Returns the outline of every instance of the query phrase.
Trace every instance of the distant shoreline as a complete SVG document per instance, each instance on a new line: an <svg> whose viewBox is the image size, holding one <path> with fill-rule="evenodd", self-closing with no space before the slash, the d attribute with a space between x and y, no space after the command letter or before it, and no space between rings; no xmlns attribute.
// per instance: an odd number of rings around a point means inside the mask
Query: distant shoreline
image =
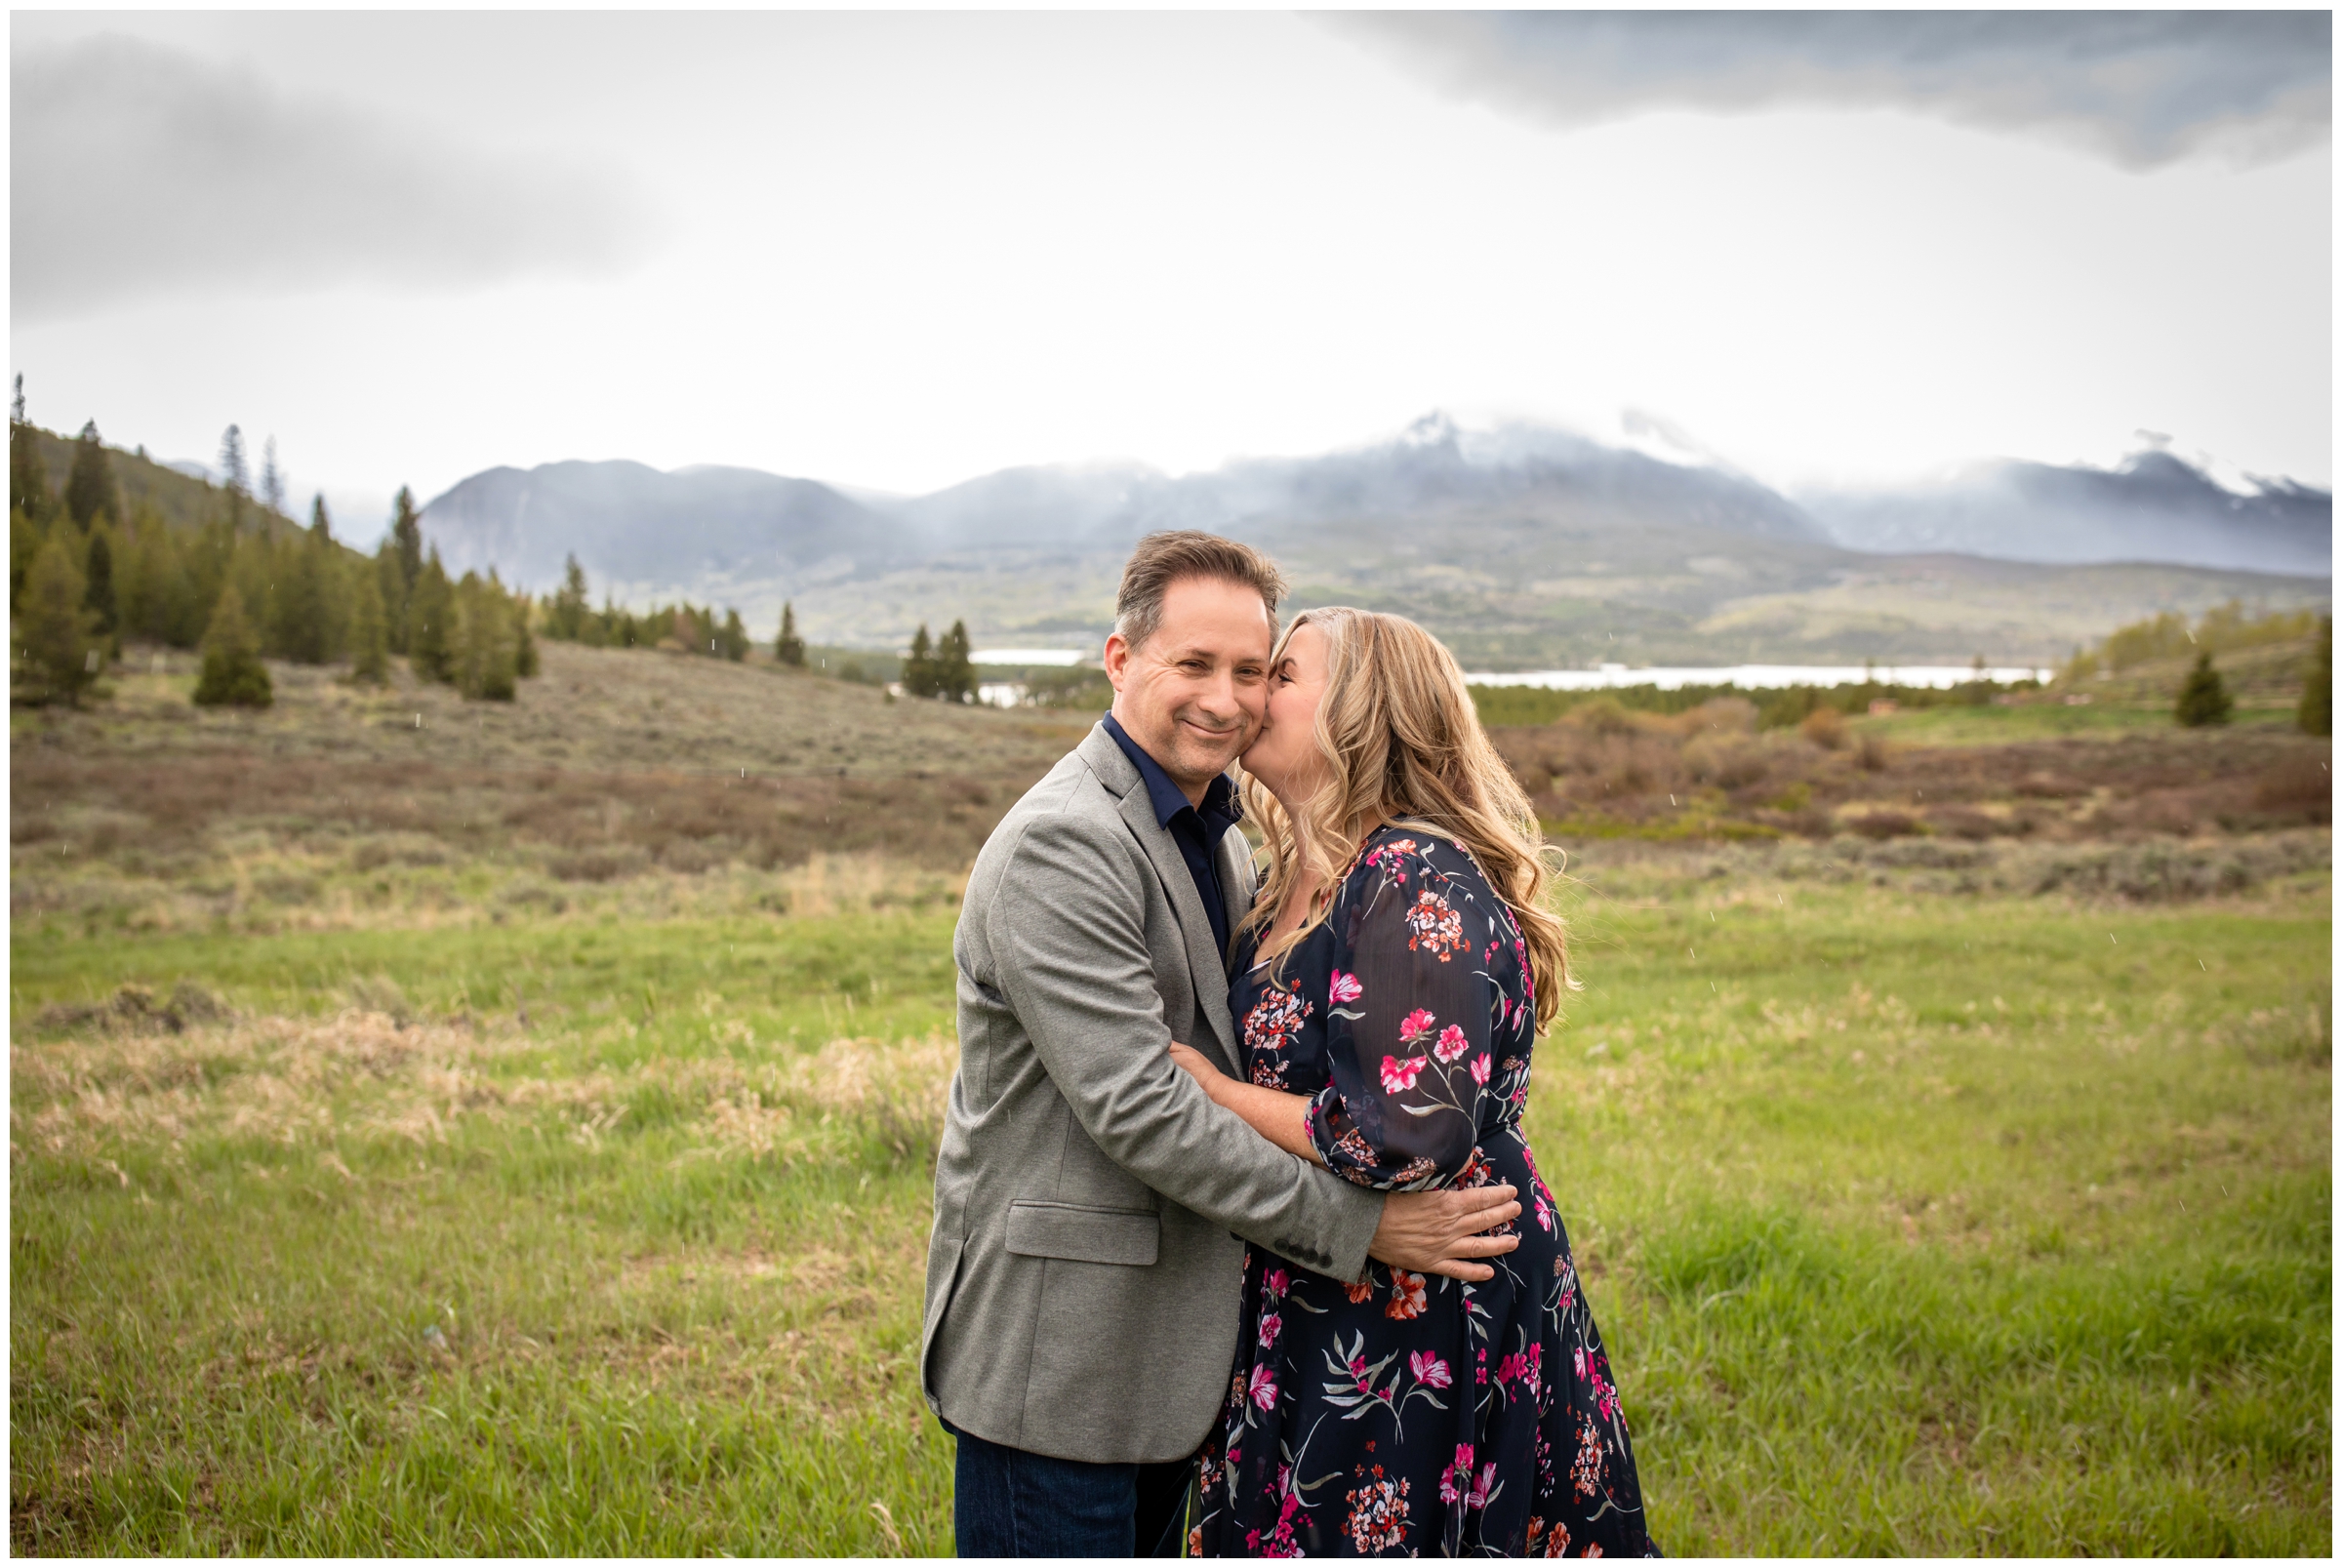
<svg viewBox="0 0 2342 1568"><path fill-rule="evenodd" d="M1596 669L1567 669L1508 673L1467 672L1467 683L1487 686L1531 686L1561 690L1590 690L1641 686L1670 690L1685 686L1734 686L1766 689L1804 685L1824 687L1866 683L1944 689L1981 678L2004 684L2046 677L2051 671L2046 666L1988 667L1980 672L1971 665L1822 665L1746 664L1730 666L1659 666L1636 668L1608 663Z"/></svg>

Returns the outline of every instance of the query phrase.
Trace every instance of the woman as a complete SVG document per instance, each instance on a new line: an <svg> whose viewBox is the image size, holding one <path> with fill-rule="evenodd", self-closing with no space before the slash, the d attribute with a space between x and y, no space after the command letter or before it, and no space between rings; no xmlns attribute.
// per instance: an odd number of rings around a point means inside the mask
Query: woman
<svg viewBox="0 0 2342 1568"><path fill-rule="evenodd" d="M1227 1408L1201 1456L1204 1554L1652 1554L1627 1428L1555 1208L1519 1128L1535 1033L1551 1022L1567 978L1563 927L1541 904L1548 877L1531 809L1482 731L1454 658L1419 626L1396 617L1334 607L1298 616L1272 655L1266 727L1243 760L1246 804L1267 834L1271 868L1258 903L1240 928L1232 1012L1243 1026L1249 1083L1231 1079L1184 1045L1172 1046L1178 1064L1267 1138L1361 1185L1392 1190L1510 1182L1533 1196L1518 1247L1479 1285L1375 1266L1359 1285L1329 1278L1255 1248L1247 1257L1245 1316Z"/></svg>

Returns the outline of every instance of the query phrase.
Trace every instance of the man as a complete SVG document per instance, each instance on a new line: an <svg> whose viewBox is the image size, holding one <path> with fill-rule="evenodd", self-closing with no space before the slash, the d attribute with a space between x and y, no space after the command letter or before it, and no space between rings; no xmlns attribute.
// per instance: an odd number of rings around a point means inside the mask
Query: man
<svg viewBox="0 0 2342 1568"><path fill-rule="evenodd" d="M1242 1077L1241 1044L1227 1009L1229 934L1250 905L1255 883L1227 770L1260 728L1281 577L1250 547L1202 533L1151 535L1126 565L1104 663L1115 694L1110 714L1010 811L977 859L954 937L961 1052L938 1159L921 1366L927 1401L957 1440L955 1529L961 1555L1176 1555L1189 1467L1225 1396L1235 1348L1244 1238L1327 1274L1360 1279L1369 1260L1477 1280L1517 1239L1477 1234L1518 1214L1513 1187L1387 1195L1353 1186L1274 1146L1213 1103L1166 1052L1177 1038Z"/></svg>

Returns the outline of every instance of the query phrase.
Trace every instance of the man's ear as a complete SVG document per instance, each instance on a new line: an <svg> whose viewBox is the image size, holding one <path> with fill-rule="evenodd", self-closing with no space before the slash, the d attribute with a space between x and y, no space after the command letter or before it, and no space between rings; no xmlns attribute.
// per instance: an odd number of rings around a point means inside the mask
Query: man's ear
<svg viewBox="0 0 2342 1568"><path fill-rule="evenodd" d="M1109 635L1103 651L1102 664L1111 686L1118 695L1121 690L1131 652L1130 645L1116 632Z"/></svg>

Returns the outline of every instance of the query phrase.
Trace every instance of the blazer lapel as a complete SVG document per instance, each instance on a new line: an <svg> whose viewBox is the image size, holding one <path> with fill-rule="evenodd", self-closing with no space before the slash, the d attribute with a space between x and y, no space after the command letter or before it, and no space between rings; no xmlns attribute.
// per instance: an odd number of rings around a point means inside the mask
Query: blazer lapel
<svg viewBox="0 0 2342 1568"><path fill-rule="evenodd" d="M1214 1056L1224 1071L1242 1076L1232 1055L1233 1027L1228 1004L1230 984L1225 959L1214 952L1211 923L1189 869L1169 832L1157 822L1152 804L1142 780L1121 798L1121 815L1141 843L1171 901L1185 942L1192 982L1199 996L1199 1015L1215 1035L1211 1041L1183 1041Z"/></svg>

